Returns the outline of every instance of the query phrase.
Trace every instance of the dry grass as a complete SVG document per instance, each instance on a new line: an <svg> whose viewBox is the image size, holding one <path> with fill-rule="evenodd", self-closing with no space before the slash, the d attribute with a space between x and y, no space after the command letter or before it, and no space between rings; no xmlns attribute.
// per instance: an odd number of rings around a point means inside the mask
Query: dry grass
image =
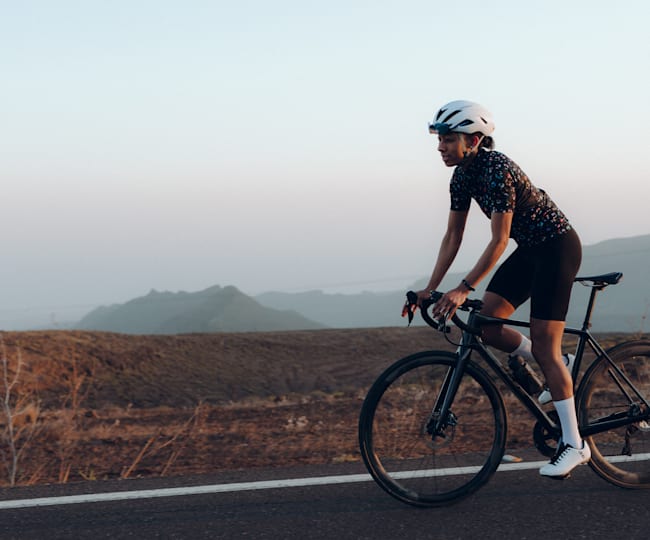
<svg viewBox="0 0 650 540"><path fill-rule="evenodd" d="M33 408L24 408L13 416L37 427L25 447L15 477L15 483L60 482L144 476L184 475L261 466L287 466L300 463L339 463L357 460L357 418L366 389L384 368L399 358L416 351L434 349L454 350L440 335L426 328L382 328L378 329L166 336L137 336L90 332L38 332L4 333L3 339L10 354L20 351L25 367L22 373L33 389ZM531 444L532 423L520 406L511 405L510 416L510 437L513 444ZM628 336L610 336L606 341L612 343Z"/></svg>

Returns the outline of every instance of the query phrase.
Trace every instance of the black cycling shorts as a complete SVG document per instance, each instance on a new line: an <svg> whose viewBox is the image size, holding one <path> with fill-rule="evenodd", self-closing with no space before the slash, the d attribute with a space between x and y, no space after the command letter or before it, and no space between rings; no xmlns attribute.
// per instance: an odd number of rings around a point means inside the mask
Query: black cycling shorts
<svg viewBox="0 0 650 540"><path fill-rule="evenodd" d="M531 298L531 317L535 319L565 321L573 283L581 263L582 249L580 239L573 229L566 233L541 244L529 247L518 247L497 270L487 287L487 291L497 294L505 299L516 308Z"/></svg>

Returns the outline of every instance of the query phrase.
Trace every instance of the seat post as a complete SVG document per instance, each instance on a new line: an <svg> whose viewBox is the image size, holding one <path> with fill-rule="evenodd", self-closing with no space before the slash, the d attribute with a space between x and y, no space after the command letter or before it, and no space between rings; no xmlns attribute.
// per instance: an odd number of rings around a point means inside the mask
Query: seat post
<svg viewBox="0 0 650 540"><path fill-rule="evenodd" d="M591 325L590 321L597 293L604 287L600 286L592 286L584 321L583 320L582 331L587 331Z"/></svg>

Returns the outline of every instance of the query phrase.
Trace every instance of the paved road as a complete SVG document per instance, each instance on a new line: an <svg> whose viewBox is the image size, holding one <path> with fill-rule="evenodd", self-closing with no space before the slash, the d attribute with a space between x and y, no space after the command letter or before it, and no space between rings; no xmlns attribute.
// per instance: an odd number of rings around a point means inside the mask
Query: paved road
<svg viewBox="0 0 650 540"><path fill-rule="evenodd" d="M611 486L594 475L588 467L581 467L567 482L540 479L536 470L497 473L487 486L461 503L442 509L416 509L393 500L371 482L244 491L197 495L0 510L0 539L58 539L149 538L192 539L196 538L305 539L492 539L575 539L620 538L645 540L650 537L650 491L627 491ZM183 485L200 485L363 472L358 466L281 470L255 471L189 479L157 480L51 486L0 491L0 499L24 499L103 491L107 492L164 488Z"/></svg>

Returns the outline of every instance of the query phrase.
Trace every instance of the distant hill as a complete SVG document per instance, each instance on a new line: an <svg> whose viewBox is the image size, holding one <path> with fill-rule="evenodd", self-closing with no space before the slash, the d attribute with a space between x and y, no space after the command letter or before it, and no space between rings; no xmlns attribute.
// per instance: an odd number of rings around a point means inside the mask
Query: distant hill
<svg viewBox="0 0 650 540"><path fill-rule="evenodd" d="M284 310L263 306L231 285L227 287L214 286L205 290L193 293L183 292L158 292L153 290L147 295L122 304L99 307L84 317L74 328L82 330L97 330L133 334L169 334L215 332L268 331L319 329L326 325L309 320L302 315L290 310Z"/></svg>
<svg viewBox="0 0 650 540"><path fill-rule="evenodd" d="M403 291L397 291L381 293L365 292L358 294L326 294L319 290L297 293L267 292L254 297L260 304L277 309L293 309L308 318L322 323L329 327L336 328L357 328L387 326L401 326L404 322L400 315L400 311L405 299L405 291L413 287L408 287Z"/></svg>
<svg viewBox="0 0 650 540"><path fill-rule="evenodd" d="M158 292L153 290L147 295L122 304L97 308L72 327L83 330L99 330L133 334L177 334L184 333L299 330L326 328L354 328L404 326L405 322L400 315L406 289L418 290L426 285L426 277L415 283L405 285L405 290L380 293L366 292L355 294L328 294L318 291L295 293L268 292L251 298L232 286L226 287L215 286L199 292ZM611 240L584 247L582 264L579 275L588 275L617 271L623 272L624 280L598 296L592 329L602 332L650 332L650 283L646 277L650 264L650 234L637 237ZM567 322L576 327L581 324L589 290L576 284ZM455 286L464 276L465 272L447 275L440 288L444 290ZM524 318L528 318L528 302L514 315ZM476 294L481 295L489 279L484 280Z"/></svg>
<svg viewBox="0 0 650 540"><path fill-rule="evenodd" d="M605 331L650 332L650 280L648 274L650 270L650 234L636 237L608 240L584 248L580 275L590 275L615 271L624 272L623 280L615 286L607 288L597 299L594 328ZM577 306L585 306L588 290L578 286L574 296L574 307L570 312L571 317L576 318L583 313L576 313ZM583 307L578 311L585 311Z"/></svg>
<svg viewBox="0 0 650 540"><path fill-rule="evenodd" d="M617 271L623 272L624 277L621 283L609 288L598 296L593 319L593 329L599 331L650 332L650 281L647 276L650 265L650 235L636 237L610 240L583 248L583 260L579 275L589 275ZM292 309L315 321L334 328L372 327L379 326L398 326L406 324L399 314L404 301L404 293L409 289L417 290L425 287L427 278L423 278L415 283L405 285L405 290L384 293L338 294L326 294L321 291L293 293L268 292L255 297L262 305L279 309ZM581 325L588 296L589 289L575 285L571 307L567 320L570 325ZM447 275L441 286L442 290L455 286L464 276L465 272ZM528 302L515 315L528 318ZM490 278L486 278L476 294L481 295Z"/></svg>

